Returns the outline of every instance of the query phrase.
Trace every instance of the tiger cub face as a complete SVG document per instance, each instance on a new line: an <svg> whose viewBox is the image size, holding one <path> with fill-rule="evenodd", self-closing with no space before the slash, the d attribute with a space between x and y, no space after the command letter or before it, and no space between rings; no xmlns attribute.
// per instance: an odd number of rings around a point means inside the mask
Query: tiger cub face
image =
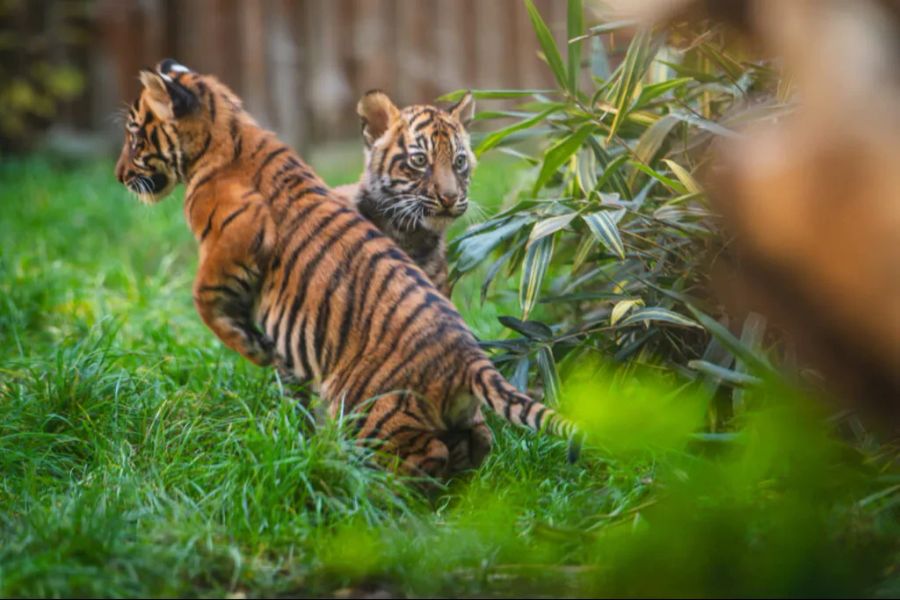
<svg viewBox="0 0 900 600"><path fill-rule="evenodd" d="M381 91L371 91L358 102L357 111L362 120L362 127L366 148L366 164L361 186L367 201L393 229L402 232L426 230L442 234L451 223L465 212L468 206L468 186L475 161L466 127L471 122L474 111L474 103L469 93L447 110L428 105L415 105L400 109Z"/></svg>

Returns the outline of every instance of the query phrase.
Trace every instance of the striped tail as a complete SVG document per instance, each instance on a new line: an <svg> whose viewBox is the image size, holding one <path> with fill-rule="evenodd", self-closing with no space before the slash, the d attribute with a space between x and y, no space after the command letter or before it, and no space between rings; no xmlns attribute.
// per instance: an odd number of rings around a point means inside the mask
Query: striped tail
<svg viewBox="0 0 900 600"><path fill-rule="evenodd" d="M552 409L520 392L499 373L487 357L481 356L470 364L468 376L470 390L482 402L486 404L495 412L513 423L531 428L535 431L547 431L553 435L566 439L577 445L578 430L575 424L565 418ZM570 461L577 457L577 448L570 445Z"/></svg>

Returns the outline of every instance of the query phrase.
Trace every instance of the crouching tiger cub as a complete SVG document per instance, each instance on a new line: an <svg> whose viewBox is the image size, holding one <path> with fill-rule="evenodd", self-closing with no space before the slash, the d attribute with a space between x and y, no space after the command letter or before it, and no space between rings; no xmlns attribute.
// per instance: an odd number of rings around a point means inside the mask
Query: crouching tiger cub
<svg viewBox="0 0 900 600"><path fill-rule="evenodd" d="M465 440L467 467L479 464L489 450L472 435L481 401L514 423L562 436L573 435L574 426L549 408L518 392L497 372L449 301L438 292L419 268L387 237L324 185L296 153L254 122L234 93L212 76L198 74L169 59L152 71L141 71L142 91L129 110L124 144L116 168L116 177L146 203L158 202L180 181L186 184L184 214L199 245L200 258L193 299L204 322L230 347L258 365L275 364L303 379L310 379L332 415L355 412L357 439L379 441L385 456L395 456L402 472L442 476L457 469L447 444Z"/></svg>
<svg viewBox="0 0 900 600"><path fill-rule="evenodd" d="M430 105L414 105L399 110L383 92L375 90L365 94L356 107L361 120L365 145L365 167L359 183L336 187L335 191L351 199L359 211L396 242L422 269L440 291L449 298L451 293L446 254L446 231L453 221L466 211L468 204L468 184L475 161L466 129L474 114L474 104L469 93L446 111Z"/></svg>

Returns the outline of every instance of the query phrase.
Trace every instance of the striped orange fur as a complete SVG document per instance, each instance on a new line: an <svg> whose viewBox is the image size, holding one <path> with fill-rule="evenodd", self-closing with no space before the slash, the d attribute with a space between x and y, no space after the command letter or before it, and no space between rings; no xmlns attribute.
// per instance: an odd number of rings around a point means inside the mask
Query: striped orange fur
<svg viewBox="0 0 900 600"><path fill-rule="evenodd" d="M357 111L361 119L365 146L365 168L359 183L339 187L335 190L353 200L358 210L398 244L422 269L437 288L449 298L451 293L446 252L446 232L453 221L465 213L468 207L468 185L476 161L466 128L474 114L474 104L471 94L467 93L454 105L445 110L429 105L414 105L399 109L382 91L372 90L358 102Z"/></svg>
<svg viewBox="0 0 900 600"><path fill-rule="evenodd" d="M310 380L332 414L358 412L357 438L379 441L384 456L395 456L403 472L441 476L458 469L477 465L490 450L471 434L478 425L479 406L483 402L512 422L567 437L575 428L553 410L516 391L494 368L450 302L437 291L422 271L386 236L325 185L297 154L254 121L233 93L213 76L198 74L169 59L154 70L141 72L142 92L131 108L126 129L126 139L116 169L118 179L146 202L160 201L178 182L186 183L184 214L199 245L200 261L194 288L194 302L203 320L224 343L258 365L273 364L300 379ZM462 439L468 456L452 458L447 444Z"/></svg>

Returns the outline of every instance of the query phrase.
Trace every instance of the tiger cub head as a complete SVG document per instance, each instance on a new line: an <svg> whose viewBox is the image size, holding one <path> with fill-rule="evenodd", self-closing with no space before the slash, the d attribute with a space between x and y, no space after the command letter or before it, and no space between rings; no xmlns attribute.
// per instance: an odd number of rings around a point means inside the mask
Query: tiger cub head
<svg viewBox="0 0 900 600"><path fill-rule="evenodd" d="M471 148L467 127L473 118L474 104L471 94L467 92L458 102L446 110L427 105L414 105L399 110L384 92L375 90L368 93L358 102L357 111L362 121L362 130L366 148L365 172L361 181L361 195L399 231L411 231L423 228L442 233L454 219L462 215L468 207L468 185L476 160Z"/></svg>
<svg viewBox="0 0 900 600"><path fill-rule="evenodd" d="M212 76L198 74L170 58L159 63L154 70L141 70L140 77L142 88L138 97L128 109L125 128L125 141L116 165L116 177L144 203L155 203L167 196L177 183L187 181L194 171L199 159L206 154L214 155L232 144L229 132L236 127L237 118L249 118L242 110L240 101L227 87Z"/></svg>

